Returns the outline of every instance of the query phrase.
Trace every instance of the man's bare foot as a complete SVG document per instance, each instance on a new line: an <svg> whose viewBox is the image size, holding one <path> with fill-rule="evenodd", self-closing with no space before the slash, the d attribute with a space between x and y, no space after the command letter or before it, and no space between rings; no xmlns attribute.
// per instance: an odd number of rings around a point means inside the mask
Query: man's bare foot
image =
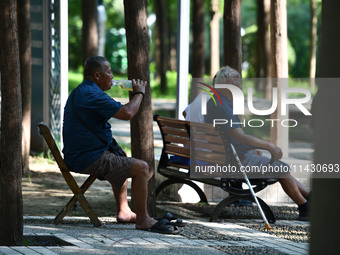
<svg viewBox="0 0 340 255"><path fill-rule="evenodd" d="M117 220L118 223L136 223L136 214L130 210L128 211L121 211L118 213Z"/></svg>
<svg viewBox="0 0 340 255"><path fill-rule="evenodd" d="M148 216L146 218L141 221L137 223L136 224L136 229L145 230L149 229L158 221Z"/></svg>

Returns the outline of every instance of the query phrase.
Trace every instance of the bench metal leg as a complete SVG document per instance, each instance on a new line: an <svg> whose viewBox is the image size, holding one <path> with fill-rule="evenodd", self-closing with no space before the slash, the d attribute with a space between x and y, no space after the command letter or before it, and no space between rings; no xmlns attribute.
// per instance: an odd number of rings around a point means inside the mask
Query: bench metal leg
<svg viewBox="0 0 340 255"><path fill-rule="evenodd" d="M207 199L205 194L199 186L193 182L189 180L173 178L169 178L161 183L156 189L156 196L165 188L173 184L177 184L175 183L182 184L186 184L193 188L196 191L200 198L200 203L208 203Z"/></svg>
<svg viewBox="0 0 340 255"><path fill-rule="evenodd" d="M210 217L210 222L216 222L218 218L225 208L225 207L238 200L248 200L254 202L255 202L252 196L251 195L245 196L235 195L231 195L221 201L214 209ZM257 198L267 219L269 223L275 223L276 221L275 217L272 211L268 205L261 199L258 196Z"/></svg>

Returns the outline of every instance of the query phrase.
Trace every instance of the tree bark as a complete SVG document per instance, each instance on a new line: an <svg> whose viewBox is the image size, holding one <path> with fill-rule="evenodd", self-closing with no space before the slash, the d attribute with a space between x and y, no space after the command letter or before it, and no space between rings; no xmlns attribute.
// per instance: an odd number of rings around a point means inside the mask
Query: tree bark
<svg viewBox="0 0 340 255"><path fill-rule="evenodd" d="M271 85L270 81L271 75L271 62L270 35L269 31L270 17L270 0L257 0L258 11L257 12L257 23L258 27L256 45L257 50L256 53L257 57L256 58L256 78L262 78L257 80L257 90L264 92L265 98L271 99Z"/></svg>
<svg viewBox="0 0 340 255"><path fill-rule="evenodd" d="M220 43L219 45L220 39L219 40L220 35L219 28L220 17L219 4L219 0L211 0L212 15L210 23L210 38L211 46L210 44L211 53L210 76L213 77L217 73L220 68Z"/></svg>
<svg viewBox="0 0 340 255"><path fill-rule="evenodd" d="M227 65L237 70L242 75L242 50L241 27L241 0L225 0L224 7L224 65Z"/></svg>
<svg viewBox="0 0 340 255"><path fill-rule="evenodd" d="M272 83L273 87L277 87L278 91L278 103L277 110L272 114L271 118L274 119L282 120L283 118L288 119L288 111L286 116L281 116L281 101L280 103L281 88L288 86L288 67L287 44L287 21L286 4L286 0L271 0L271 37L272 59L272 77L274 78ZM271 129L271 142L281 148L285 157L289 156L288 155L288 128L283 127L280 125L274 125Z"/></svg>
<svg viewBox="0 0 340 255"><path fill-rule="evenodd" d="M337 32L340 25L339 13L340 5L340 1L336 0L322 1L322 15L321 28L322 34L320 40L319 60L317 77L326 79L317 79L318 89L317 94L313 100L313 120L315 117L314 138L314 144L315 148L314 157L314 161L315 165L321 165L325 164L330 167L335 166L340 164L340 148L339 140L337 135L340 128L340 115L336 113L340 106L339 96L340 94L340 68L340 51L337 50L340 44L340 34ZM340 193L340 184L339 173L333 174L329 168L327 175L321 173L314 174L312 180L313 193L312 198L311 229L310 254L313 255L323 254L328 255L339 253L340 247L338 232L340 225L339 210L340 212L340 204L335 196Z"/></svg>
<svg viewBox="0 0 340 255"><path fill-rule="evenodd" d="M17 1L18 5L18 32L19 46L20 68L22 99L22 152L23 174L27 173L29 169L29 162L31 134L31 100L32 90L31 67L31 45L30 14L30 0L21 0Z"/></svg>
<svg viewBox="0 0 340 255"><path fill-rule="evenodd" d="M0 174L0 245L8 246L15 245L22 245L23 239L23 215L22 192L21 180L22 178L22 159L21 148L22 126L22 110L20 80L20 74L19 57L17 35L17 6L16 1L6 0L0 1L0 32L2 36L0 38L0 59L1 81L1 143L0 161L1 163Z"/></svg>
<svg viewBox="0 0 340 255"><path fill-rule="evenodd" d="M167 45L166 41L167 37L167 32L168 30L166 26L167 25L166 18L166 1L164 0L159 0L155 2L157 20L156 21L156 37L157 35L156 42L156 65L157 73L160 78L161 83L160 84L161 92L166 94L167 90L167 84L166 73L168 68L167 49Z"/></svg>
<svg viewBox="0 0 340 255"><path fill-rule="evenodd" d="M193 34L192 48L191 71L192 78L195 79L202 79L204 75L205 71L204 60L204 52L205 54L204 47L205 47L204 42L204 34L205 30L204 15L205 11L204 10L204 0L194 0L193 3ZM197 86L193 85L193 81L192 79L192 83L190 93L190 101L194 100L198 93Z"/></svg>
<svg viewBox="0 0 340 255"><path fill-rule="evenodd" d="M98 39L97 16L97 0L82 0L82 19L83 23L82 32L82 44L83 64L87 58L92 56L96 56L98 53Z"/></svg>
<svg viewBox="0 0 340 255"><path fill-rule="evenodd" d="M317 30L317 9L316 0L310 0L310 11L311 17L310 24L311 28L310 33L310 57L309 64L310 68L309 72L310 84L310 88L313 92L315 88L315 82L316 64L316 60Z"/></svg>
<svg viewBox="0 0 340 255"><path fill-rule="evenodd" d="M205 15L204 8L204 0L194 0L193 3L193 31L192 54L192 68L191 73L193 78L203 78L205 70L204 65L204 33L205 29L204 20L204 13Z"/></svg>
<svg viewBox="0 0 340 255"><path fill-rule="evenodd" d="M128 59L128 75L129 79L139 79L147 81L147 85L144 98L138 112L131 121L131 140L132 156L139 159L143 160L148 163L150 171L154 173L154 155L153 132L153 125L151 97L149 66L149 40L147 23L146 0L137 1L131 0L124 0L124 9ZM155 215L155 175L149 180L148 191L148 211L151 216Z"/></svg>

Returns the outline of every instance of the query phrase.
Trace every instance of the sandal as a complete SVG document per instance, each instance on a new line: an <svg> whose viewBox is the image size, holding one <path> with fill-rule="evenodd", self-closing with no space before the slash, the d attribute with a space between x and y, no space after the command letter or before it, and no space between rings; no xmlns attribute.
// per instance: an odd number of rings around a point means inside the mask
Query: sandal
<svg viewBox="0 0 340 255"><path fill-rule="evenodd" d="M166 234L178 234L179 232L177 227L171 224L170 223L167 219L162 219L155 223L151 228L145 230L157 233Z"/></svg>
<svg viewBox="0 0 340 255"><path fill-rule="evenodd" d="M168 212L160 218L155 218L158 220L162 220L164 219L169 221L169 225L170 224L174 226L180 227L184 227L188 224L184 222L183 221L182 219L173 217L173 215L169 212Z"/></svg>

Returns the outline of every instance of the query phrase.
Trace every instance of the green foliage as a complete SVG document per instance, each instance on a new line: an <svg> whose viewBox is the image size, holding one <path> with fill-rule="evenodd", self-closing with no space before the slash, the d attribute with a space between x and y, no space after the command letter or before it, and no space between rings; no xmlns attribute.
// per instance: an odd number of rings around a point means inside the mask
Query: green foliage
<svg viewBox="0 0 340 255"><path fill-rule="evenodd" d="M288 45L289 76L290 77L309 77L309 54L310 40L309 36L310 30L310 2L306 0L287 0ZM246 29L246 35L242 38L243 50L243 61L249 62L249 69L246 77L255 77L255 70L254 66L256 63L256 31L249 31L250 29L256 27L257 11L256 0L252 1L242 1L242 9L241 13L242 17L242 27ZM317 0L318 28L320 27L321 5L321 1Z"/></svg>
<svg viewBox="0 0 340 255"><path fill-rule="evenodd" d="M109 31L112 28L117 28L117 29L121 28L125 26L124 17L124 9L123 0L118 1L116 0L104 0L103 3L105 7L107 19L107 23L106 26Z"/></svg>
<svg viewBox="0 0 340 255"><path fill-rule="evenodd" d="M309 53L310 41L309 37L310 29L310 6L309 1L304 1L288 0L287 3L288 36L291 44L295 50L296 54L296 61L293 66L290 66L290 73L292 77L309 77Z"/></svg>
<svg viewBox="0 0 340 255"><path fill-rule="evenodd" d="M257 26L255 25L251 25L251 26L245 29L245 34L242 39L242 47L243 55L242 53L243 62L247 62L249 65L248 70L245 70L245 75L242 76L244 77L251 78L256 77L256 72L255 65L257 64L256 57L257 59L256 53L257 51L256 46ZM295 50L292 46L292 44L288 38L287 46L288 60L289 70L293 69L296 65L296 55Z"/></svg>
<svg viewBox="0 0 340 255"><path fill-rule="evenodd" d="M172 71L168 71L166 75L167 75L168 90L166 94L161 93L160 88L159 81L155 80L153 75L150 76L150 78L151 94L152 98L163 98L172 99L176 98L177 73L178 72ZM68 75L69 79L69 93L81 83L83 79L83 76L81 72L75 72L70 70ZM112 88L108 91L106 91L107 94L112 97L124 98L128 97L128 91L120 89L118 86ZM114 74L114 79L127 79L127 75L118 75Z"/></svg>
<svg viewBox="0 0 340 255"><path fill-rule="evenodd" d="M82 33L82 19L81 4L81 0L71 0L73 1L69 1L68 5L69 13L68 17L69 27L69 68L73 70L80 70L78 69L82 67L82 53L81 49Z"/></svg>
<svg viewBox="0 0 340 255"><path fill-rule="evenodd" d="M125 29L122 28L120 29L111 28L111 29L107 31L106 40L105 51L105 55L109 62L110 62L112 70L115 73L126 74L128 65L127 60L127 53L126 42Z"/></svg>

